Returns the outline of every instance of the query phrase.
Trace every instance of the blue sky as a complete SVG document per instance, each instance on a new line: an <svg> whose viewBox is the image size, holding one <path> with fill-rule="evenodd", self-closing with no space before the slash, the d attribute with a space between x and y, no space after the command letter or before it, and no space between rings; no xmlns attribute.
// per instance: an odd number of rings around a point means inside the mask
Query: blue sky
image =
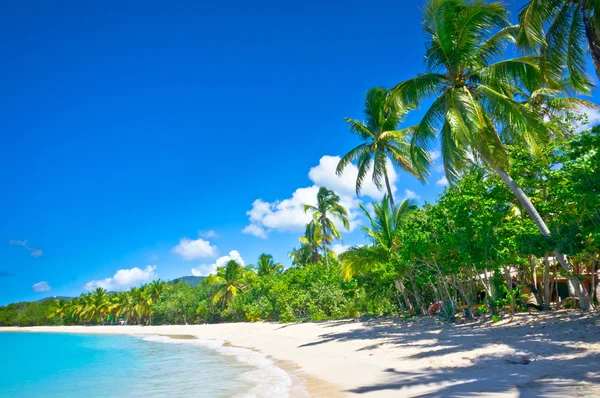
<svg viewBox="0 0 600 398"><path fill-rule="evenodd" d="M296 245L301 234L299 204L323 184L338 191L356 214L358 202L368 203L377 193L358 198L352 197L351 175L336 180L331 169L335 159L359 143L348 131L343 117L361 118L364 93L373 86L390 86L422 71L424 41L421 35L419 1L359 2L170 2L109 2L101 4L33 1L4 4L0 24L1 75L3 80L0 171L2 190L0 202L0 303L37 299L50 295L75 295L95 285L119 289L152 277L167 279L212 270L219 258L235 250L247 265L263 252L272 253L278 261L290 264L286 254ZM443 187L436 184L443 172L434 170L427 186L400 172L395 184L398 199L413 191L420 201L433 201ZM345 234L345 245L361 243L360 216L355 215L355 230ZM409 116L407 124L416 121L419 113Z"/></svg>

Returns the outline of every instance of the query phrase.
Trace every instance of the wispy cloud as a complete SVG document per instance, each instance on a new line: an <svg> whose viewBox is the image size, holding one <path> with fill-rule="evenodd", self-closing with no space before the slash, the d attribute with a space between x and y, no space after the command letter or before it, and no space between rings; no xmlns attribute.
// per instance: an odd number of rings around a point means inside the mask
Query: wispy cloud
<svg viewBox="0 0 600 398"><path fill-rule="evenodd" d="M42 256L44 254L43 250L36 248L34 248L28 245L27 240L19 241L21 240L15 240L13 239L9 241L9 245L14 245L23 247L30 252L30 255L35 258Z"/></svg>
<svg viewBox="0 0 600 398"><path fill-rule="evenodd" d="M46 281L42 281L37 283L32 286L32 291L35 292L46 292L51 291L52 288L51 287Z"/></svg>
<svg viewBox="0 0 600 398"><path fill-rule="evenodd" d="M199 231L199 236L206 239L214 238L218 238L219 236L219 234L214 230L210 229L210 230L203 231Z"/></svg>

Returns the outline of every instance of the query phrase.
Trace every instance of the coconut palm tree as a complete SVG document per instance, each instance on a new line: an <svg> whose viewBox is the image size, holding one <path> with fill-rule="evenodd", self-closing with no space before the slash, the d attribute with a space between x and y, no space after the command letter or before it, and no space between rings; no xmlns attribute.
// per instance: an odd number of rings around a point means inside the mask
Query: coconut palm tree
<svg viewBox="0 0 600 398"><path fill-rule="evenodd" d="M392 93L403 103L418 103L433 96L433 101L424 114L412 137L412 144L421 147L431 146L440 136L442 147L442 158L447 177L450 181L454 181L466 167L474 161L482 163L496 172L515 195L532 218L543 236L551 236L548 227L526 194L506 171L509 164L509 157L504 146L505 142L517 142L525 146L534 156L541 156L540 144L549 141L553 135L560 133L544 122L540 107L529 106L522 94L524 90L531 91L542 86L539 57L531 56L502 59L506 46L516 40L518 27L509 25L507 12L501 3L459 0L430 0L424 10L423 25L427 40L426 61L428 72L400 83L392 89ZM572 281L583 309L589 307L589 297L580 282L573 277ZM555 250L555 256L567 272L571 273L572 266L564 255Z"/></svg>
<svg viewBox="0 0 600 398"><path fill-rule="evenodd" d="M223 308L224 308L241 292L246 289L249 278L249 271L234 260L230 260L224 267L219 267L216 274L211 274L206 280L207 285L215 288L215 292L212 300L213 304L220 302Z"/></svg>
<svg viewBox="0 0 600 398"><path fill-rule="evenodd" d="M398 206L392 209L389 204L389 197L385 194L382 202L373 204L373 215L364 206L360 206L363 212L369 220L370 226L362 227L372 245L353 247L341 255L343 276L347 280L366 271L373 265L383 264L391 262L394 254L397 250L400 243L398 239L398 234L406 216L419 208L414 201L406 199L401 202Z"/></svg>
<svg viewBox="0 0 600 398"><path fill-rule="evenodd" d="M600 75L600 2L593 0L530 0L523 8L519 16L519 26L518 45L524 49L538 51L542 57L542 71L551 76L567 75L570 86L578 92L589 93L592 85L585 71L586 67L587 53L591 53L597 74Z"/></svg>
<svg viewBox="0 0 600 398"><path fill-rule="evenodd" d="M317 206L305 205L304 208L305 213L311 211L314 219L308 224L305 236L316 236L316 234L320 234L322 242L323 253L326 260L327 267L329 266L328 251L328 247L334 239L341 239L341 235L333 221L334 219L340 221L346 230L350 228L347 211L340 203L340 197L332 191L322 186L317 193Z"/></svg>
<svg viewBox="0 0 600 398"><path fill-rule="evenodd" d="M345 118L349 125L351 132L355 133L365 142L356 147L342 157L337 166L336 173L340 176L346 167L354 161L358 160L358 173L356 183L356 194L360 194L364 179L373 166L372 180L376 187L381 190L384 182L392 207L394 207L393 193L389 179L389 173L387 159L391 159L393 164L422 180L428 175L427 167L431 161L428 152L414 146L415 152L411 155L411 146L407 138L412 132L413 128L398 130L398 126L411 107L390 101L390 93L384 88L379 87L371 89L366 93L364 115L366 120L362 121Z"/></svg>
<svg viewBox="0 0 600 398"><path fill-rule="evenodd" d="M104 316L108 313L109 303L109 298L105 289L98 287L92 292L86 295L85 305L81 312L85 319L92 321L98 318L100 322L100 324L104 324Z"/></svg>
<svg viewBox="0 0 600 398"><path fill-rule="evenodd" d="M381 202L373 204L373 215L361 204L361 209L369 220L370 226L362 227L371 244L362 246L354 246L339 256L342 263L342 274L345 280L364 274L373 269L387 265L397 263L396 254L400 244L399 234L406 216L419 208L413 200L404 200L397 207L392 208L389 203L389 198L386 194ZM401 277L400 276L394 281L397 288L400 292L409 311L414 311Z"/></svg>
<svg viewBox="0 0 600 398"><path fill-rule="evenodd" d="M62 298L54 302L49 316L50 318L59 317L61 321L64 321L65 317L69 316L69 315L72 310L72 306L70 302Z"/></svg>
<svg viewBox="0 0 600 398"><path fill-rule="evenodd" d="M258 276L271 276L282 271L283 269L283 265L279 263L275 263L272 255L267 254L263 253L259 257L256 264L251 266L251 269L256 272Z"/></svg>
<svg viewBox="0 0 600 398"><path fill-rule="evenodd" d="M149 317L149 324L152 324L152 305L158 302L160 298L166 287L166 283L159 279L158 280L154 280L146 285L144 290L147 308L147 313Z"/></svg>

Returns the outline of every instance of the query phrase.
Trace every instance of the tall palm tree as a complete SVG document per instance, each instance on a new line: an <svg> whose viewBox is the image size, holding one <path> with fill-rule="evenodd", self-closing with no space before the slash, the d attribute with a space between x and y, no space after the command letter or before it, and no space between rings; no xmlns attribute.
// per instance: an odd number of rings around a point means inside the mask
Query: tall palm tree
<svg viewBox="0 0 600 398"><path fill-rule="evenodd" d="M327 267L329 267L328 251L328 247L334 239L341 239L341 235L333 221L334 219L339 220L346 229L350 228L347 211L340 203L340 197L332 191L322 186L317 193L317 205L304 205L304 212L312 211L313 219L307 226L307 230L305 235L310 236L319 233L321 234L323 252L326 260Z"/></svg>
<svg viewBox="0 0 600 398"><path fill-rule="evenodd" d="M390 101L390 93L384 88L379 87L371 89L366 93L364 115L366 120L362 121L345 118L349 125L352 132L357 134L365 143L359 145L342 157L337 166L336 172L339 176L352 161L358 160L358 173L356 183L356 194L360 194L364 179L373 165L372 180L376 187L381 190L384 182L392 207L394 207L393 194L389 180L387 159L391 159L393 164L422 180L428 175L427 167L431 161L428 153L420 148L414 147L415 153L411 154L411 146L407 138L412 133L413 128L398 129L398 125L411 108L408 106Z"/></svg>
<svg viewBox="0 0 600 398"><path fill-rule="evenodd" d="M382 202L373 204L373 215L361 204L361 209L369 220L370 226L362 227L371 243L371 245L353 247L339 256L342 261L342 271L346 281L356 275L366 272L370 267L391 262L400 242L398 236L401 227L406 216L419 208L414 201L405 199L396 207L392 209L389 204L389 197L385 194Z"/></svg>
<svg viewBox="0 0 600 398"><path fill-rule="evenodd" d="M398 274L394 282L410 312L414 311L413 306L408 296L407 291L402 280L404 274L397 267L397 262L396 254L400 244L399 234L406 216L419 208L413 200L405 200L393 209L389 204L389 198L386 194L381 202L373 205L373 216L362 204L361 208L369 220L370 226L362 227L369 239L371 244L363 246L354 246L339 256L342 263L342 275L346 281L353 277L364 274L371 270L388 265L394 266L397 270Z"/></svg>
<svg viewBox="0 0 600 398"><path fill-rule="evenodd" d="M219 267L216 274L211 274L206 280L207 285L215 288L215 292L212 300L214 305L220 301L223 308L224 308L241 292L246 289L247 284L249 280L249 271L234 260L230 260L224 267Z"/></svg>
<svg viewBox="0 0 600 398"><path fill-rule="evenodd" d="M544 122L540 107L528 106L527 99L521 98L524 90L532 91L541 86L539 57L531 56L501 59L506 46L516 41L518 27L509 25L507 12L501 3L463 0L430 0L424 10L423 26L427 41L426 60L427 72L416 77L400 83L391 90L401 102L419 104L422 100L434 96L431 106L427 109L413 135L412 144L422 148L431 145L439 135L441 139L443 163L448 178L451 182L474 160L484 164L496 172L516 196L536 224L542 235L550 237L550 232L544 221L525 193L506 171L509 163L509 158L503 142L516 142L526 146L535 156L541 156L540 143L548 142L554 134L560 133ZM587 293L579 281L571 277L583 308L588 308L589 304ZM571 272L572 266L564 255L555 250L555 256L566 271Z"/></svg>
<svg viewBox="0 0 600 398"><path fill-rule="evenodd" d="M587 53L591 53L597 74L600 75L600 4L597 0L529 0L518 16L520 29L517 43L524 49L539 51L542 58L542 66L543 72L553 75L567 74L571 87L581 93L589 93L592 85L585 71L586 67Z"/></svg>
<svg viewBox="0 0 600 398"><path fill-rule="evenodd" d="M257 275L262 277L267 276L271 276L282 271L283 269L283 265L279 263L275 263L272 255L267 254L263 253L259 257L256 264L250 267L257 273Z"/></svg>

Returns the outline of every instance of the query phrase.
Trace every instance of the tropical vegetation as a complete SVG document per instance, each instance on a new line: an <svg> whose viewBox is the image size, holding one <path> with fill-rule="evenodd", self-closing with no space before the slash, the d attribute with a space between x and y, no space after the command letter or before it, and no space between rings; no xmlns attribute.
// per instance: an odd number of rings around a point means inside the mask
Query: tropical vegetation
<svg viewBox="0 0 600 398"><path fill-rule="evenodd" d="M108 292L100 287L77 298L13 304L0 308L0 325L84 324L88 325L202 323L248 321L288 322L370 316L407 316L434 314L445 321L483 316L496 320L503 315L525 310L548 311L567 306L590 311L598 301L600 257L600 127L588 128L584 110L597 107L576 95L589 93L594 88L587 73L588 51L596 66L600 65L597 6L595 1L555 0L532 0L526 3L514 25L502 2L463 0L428 0L423 7L423 30L426 42L424 71L387 89L378 87L366 92L364 120L346 119L351 131L364 141L341 158L336 172L341 173L355 161L357 169L356 192L360 193L367 177L385 194L379 203L361 207L366 243L336 255L332 247L351 226L348 212L337 193L321 186L313 203L303 208L311 216L298 247L290 251L291 266L286 268L269 254L261 254L253 265L244 266L233 259L196 285L156 281L122 292ZM433 151L441 149L441 164L449 184L435 203L420 205L410 200L396 201L390 179L393 168L424 181L434 165ZM417 124L400 128L401 123L409 113L419 112Z"/></svg>

